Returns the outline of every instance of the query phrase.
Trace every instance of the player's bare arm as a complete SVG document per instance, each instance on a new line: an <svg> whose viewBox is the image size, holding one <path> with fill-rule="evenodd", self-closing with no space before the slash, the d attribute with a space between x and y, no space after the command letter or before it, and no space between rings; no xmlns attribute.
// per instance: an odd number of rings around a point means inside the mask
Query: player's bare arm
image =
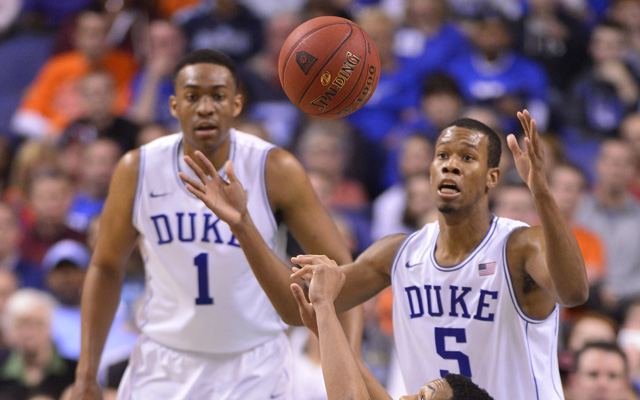
<svg viewBox="0 0 640 400"><path fill-rule="evenodd" d="M344 332L340 328L335 310L334 301L345 281L345 273L334 261L324 258L325 263L316 264L312 274L305 275L306 280L310 281L309 296L311 302L307 301L304 292L298 284L292 284L291 289L296 299L303 322L319 339L323 373L328 399L363 399L386 400L391 399L383 387L363 364L354 355L349 349Z"/></svg>
<svg viewBox="0 0 640 400"><path fill-rule="evenodd" d="M346 276L346 281L342 290L336 299L335 305L338 312L349 309L368 300L392 283L390 273L395 253L407 235L403 234L395 234L383 238L377 241L366 250L352 263L342 266ZM326 256L318 255L303 255L291 258L293 262L301 267L292 274L293 279L308 276L319 266L330 262Z"/></svg>
<svg viewBox="0 0 640 400"><path fill-rule="evenodd" d="M137 233L132 224L132 214L137 182L139 151L135 150L128 153L120 160L115 170L102 214L97 243L84 283L81 308L82 312L82 329L81 352L76 373L76 381L72 398L85 400L102 398L97 382L97 370L106 339L119 302L123 279L125 274L125 264L130 256L136 241Z"/></svg>
<svg viewBox="0 0 640 400"><path fill-rule="evenodd" d="M189 157L184 158L198 176L200 183L180 172L180 176L187 184L187 189L201 200L224 221L228 224L239 241L257 279L282 319L290 325L302 325L298 310L288 288L291 283L289 267L274 255L256 228L246 207L247 199L241 184L233 172L233 165L229 161L225 166L225 171L229 179L229 184L223 181L218 175L210 161L201 152L196 152L196 157L200 165L204 165L205 171ZM294 235L305 249L328 253L342 261L351 261L350 256L329 216L317 199L302 167L292 155L285 151L274 148L270 153L267 163L266 179L269 197L273 211L280 214ZM361 319L356 311L345 326L349 327L351 343L358 350L361 336Z"/></svg>
<svg viewBox="0 0 640 400"><path fill-rule="evenodd" d="M517 114L525 133L525 150L521 150L513 134L506 139L513 154L516 166L521 177L530 189L541 224L539 227L524 228L516 231L511 235L507 247L507 257L519 301L525 312L535 318L544 318L550 313L556 303L570 307L584 303L588 295L588 286L584 261L578 245L569 225L562 216L550 192L544 168L544 155L535 121L527 110Z"/></svg>
<svg viewBox="0 0 640 400"><path fill-rule="evenodd" d="M285 223L305 252L315 254L325 254L340 265L350 263L352 258L329 214L319 200L300 162L288 152L278 148L271 150L267 161L266 174L267 189L272 208L276 213L281 215ZM362 308L358 306L340 314L339 318L344 327L352 347L360 354L364 318ZM288 283L292 283L289 277Z"/></svg>

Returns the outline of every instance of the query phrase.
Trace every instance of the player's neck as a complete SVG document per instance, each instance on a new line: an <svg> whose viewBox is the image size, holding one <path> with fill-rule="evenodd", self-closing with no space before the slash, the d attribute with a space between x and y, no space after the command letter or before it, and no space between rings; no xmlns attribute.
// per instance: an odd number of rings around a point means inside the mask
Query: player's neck
<svg viewBox="0 0 640 400"><path fill-rule="evenodd" d="M186 141L183 142L183 151L184 155L189 155L202 169L206 169L205 168L195 155L196 150L201 151L212 163L216 170L219 170L225 163L229 159L229 155L230 143L229 136L220 146L214 149L197 149L192 146Z"/></svg>
<svg viewBox="0 0 640 400"><path fill-rule="evenodd" d="M490 228L492 216L487 208L484 212L480 212L468 215L460 215L444 214L440 213L438 218L440 231L437 240L436 259L442 265L454 265L464 260L481 242Z"/></svg>

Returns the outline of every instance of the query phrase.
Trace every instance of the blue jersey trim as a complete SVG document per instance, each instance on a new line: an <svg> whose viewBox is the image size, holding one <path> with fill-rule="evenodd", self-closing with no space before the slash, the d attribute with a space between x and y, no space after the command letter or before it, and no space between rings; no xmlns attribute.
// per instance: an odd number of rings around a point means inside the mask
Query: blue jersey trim
<svg viewBox="0 0 640 400"><path fill-rule="evenodd" d="M274 229L277 229L278 227L277 221L274 214L274 211L272 210L267 188L267 179L266 174L267 162L270 152L276 147L272 147L263 152L261 163L262 175L262 180L261 184L263 193L263 197L266 207L267 213L270 217L269 219Z"/></svg>
<svg viewBox="0 0 640 400"><path fill-rule="evenodd" d="M438 228L438 232L435 236L435 242L433 248L433 250L430 255L433 265L437 270L445 272L449 272L456 271L462 268L470 262L477 254L480 251L488 244L495 231L496 231L498 218L496 216L492 216L492 218L489 229L481 241L476 247L464 260L459 263L452 266L441 266L437 261L435 257L435 253L437 249L437 239L439 235L439 226Z"/></svg>
<svg viewBox="0 0 640 400"><path fill-rule="evenodd" d="M139 152L139 158L137 178L136 186L136 190L132 206L131 221L133 226L136 227L136 221L140 204L142 193L143 179L145 167L146 151L146 146L141 146Z"/></svg>
<svg viewBox="0 0 640 400"><path fill-rule="evenodd" d="M527 353L528 353L531 372L534 384L534 386L536 390L536 399L540 400L539 394L536 376L535 377L535 372L533 367L533 363L531 354L528 331L529 323L528 321L525 326L525 332L527 348Z"/></svg>
<svg viewBox="0 0 640 400"><path fill-rule="evenodd" d="M393 284L393 276L396 270L397 262L405 248L411 239L417 235L420 231L416 231L406 237L396 251L396 252L393 259L390 271L390 279Z"/></svg>
<svg viewBox="0 0 640 400"><path fill-rule="evenodd" d="M172 151L173 163L174 175L174 179L176 179L177 185L179 189L186 193L189 197L194 198L198 198L192 194L186 189L186 183L179 178L178 174L180 170L179 165L180 154L182 151L182 137L174 144L174 150Z"/></svg>
<svg viewBox="0 0 640 400"><path fill-rule="evenodd" d="M553 388L559 399L563 399L563 397L558 390L556 386L556 381L554 378L554 369L553 360L556 359L557 361L557 350L556 348L557 344L557 340L551 342L551 346L549 358L550 362L549 373L550 371L550 378L552 382ZM559 312L558 307L554 310L556 313L554 332L556 339L558 336ZM555 370L557 371L558 367L556 366Z"/></svg>
<svg viewBox="0 0 640 400"><path fill-rule="evenodd" d="M503 271L505 275L509 292L510 297L515 308L519 316L525 321L529 323L535 324L539 324L544 322L548 320L558 308L557 303L548 316L542 319L538 319L528 316L521 307L518 301L510 274L510 270L507 257L507 247L509 239L512 233L516 230L523 227L519 227L514 229L507 235L503 248L503 257L504 261L503 264L504 268Z"/></svg>

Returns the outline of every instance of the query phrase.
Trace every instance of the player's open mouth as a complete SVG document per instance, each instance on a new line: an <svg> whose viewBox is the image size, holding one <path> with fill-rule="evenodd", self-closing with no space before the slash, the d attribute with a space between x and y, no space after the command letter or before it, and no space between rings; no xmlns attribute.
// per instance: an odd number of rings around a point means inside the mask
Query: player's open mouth
<svg viewBox="0 0 640 400"><path fill-rule="evenodd" d="M210 135L214 133L217 129L217 125L208 122L206 123L201 123L195 126L195 132L200 135Z"/></svg>
<svg viewBox="0 0 640 400"><path fill-rule="evenodd" d="M452 181L443 181L438 188L438 194L443 197L455 197L460 194L460 190L456 184Z"/></svg>

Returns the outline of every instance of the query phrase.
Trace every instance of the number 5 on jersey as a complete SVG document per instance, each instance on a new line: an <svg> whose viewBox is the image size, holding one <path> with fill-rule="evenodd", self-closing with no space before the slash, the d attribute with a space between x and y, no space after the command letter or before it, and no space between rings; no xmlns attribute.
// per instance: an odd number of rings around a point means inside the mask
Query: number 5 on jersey
<svg viewBox="0 0 640 400"><path fill-rule="evenodd" d="M445 341L446 337L453 337L457 343L465 343L467 342L465 329L459 328L445 328L435 327L435 341L437 353L444 359L451 360L456 360L458 363L459 373L470 378L472 377L469 358L467 355L459 351L448 351L445 347ZM440 373L443 379L449 371L441 368Z"/></svg>
<svg viewBox="0 0 640 400"><path fill-rule="evenodd" d="M201 253L194 258L194 264L197 268L198 290L198 297L195 298L195 305L210 305L214 304L214 299L210 295L209 290L208 267L208 253Z"/></svg>

